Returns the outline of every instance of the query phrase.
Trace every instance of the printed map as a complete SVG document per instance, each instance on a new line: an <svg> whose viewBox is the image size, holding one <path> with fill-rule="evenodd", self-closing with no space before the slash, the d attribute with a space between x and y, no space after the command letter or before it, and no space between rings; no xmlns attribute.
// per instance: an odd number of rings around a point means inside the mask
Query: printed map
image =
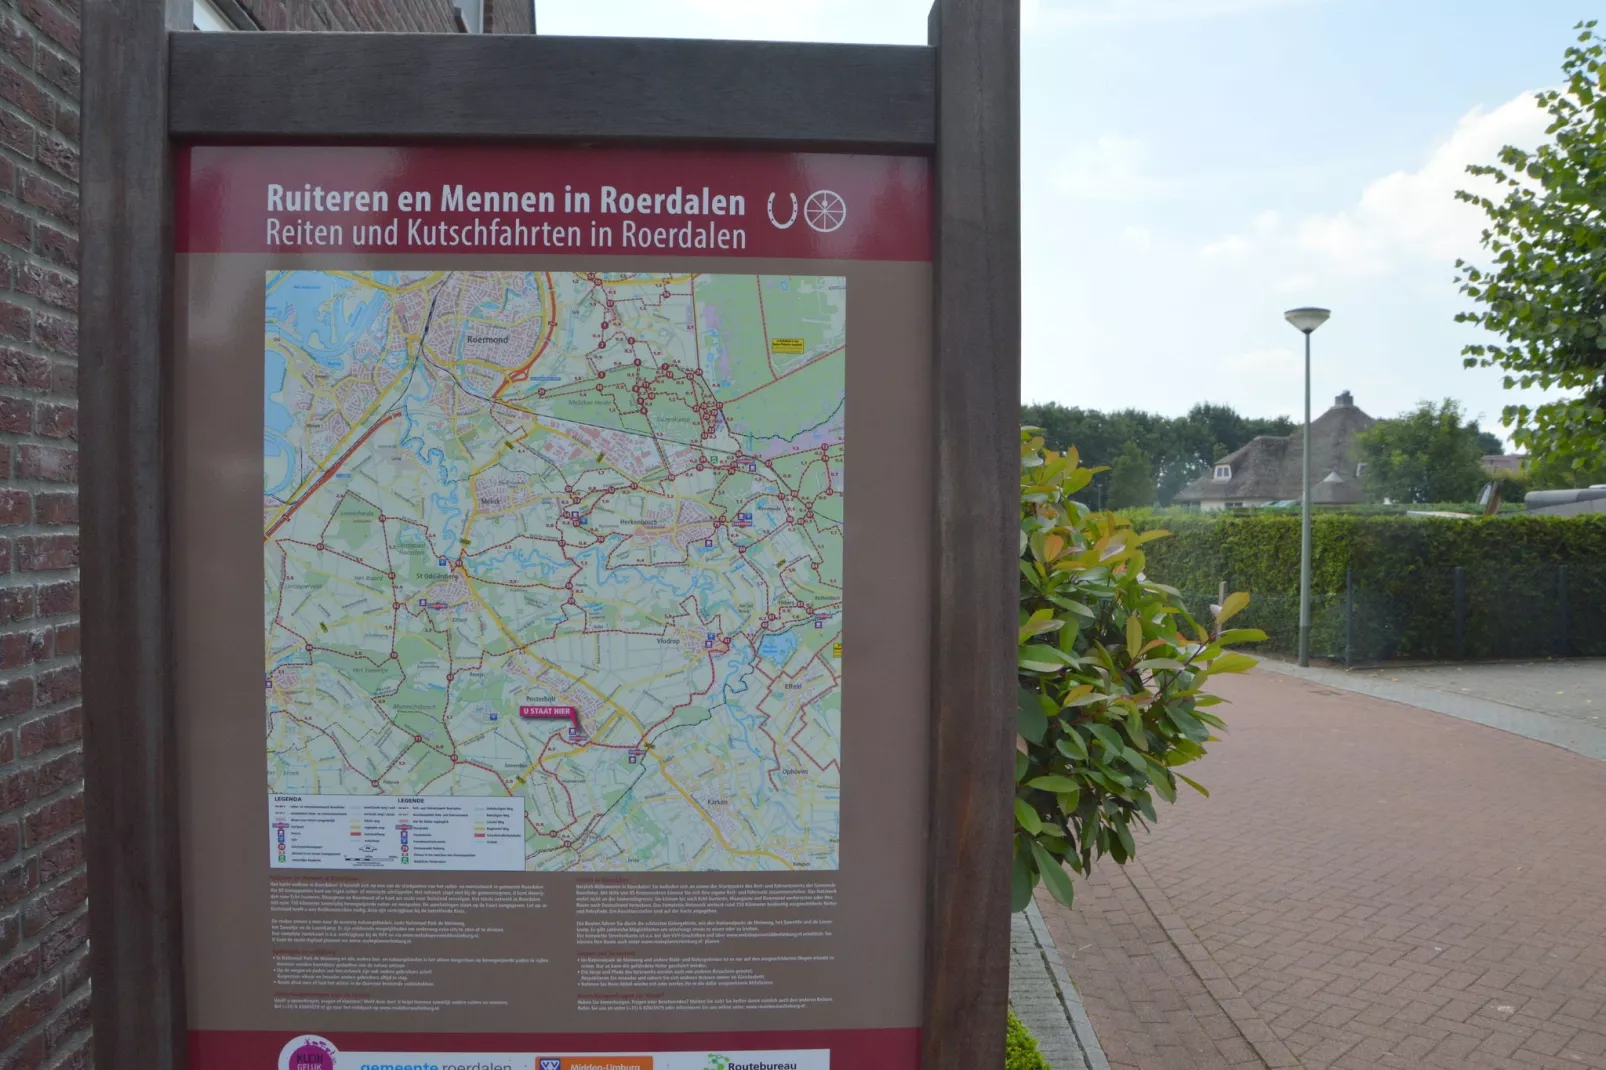
<svg viewBox="0 0 1606 1070"><path fill-rule="evenodd" d="M846 280L832 277L491 272L288 271L266 277L264 495L268 791L281 795L522 798L526 869L623 871L834 869L838 866Z"/></svg>

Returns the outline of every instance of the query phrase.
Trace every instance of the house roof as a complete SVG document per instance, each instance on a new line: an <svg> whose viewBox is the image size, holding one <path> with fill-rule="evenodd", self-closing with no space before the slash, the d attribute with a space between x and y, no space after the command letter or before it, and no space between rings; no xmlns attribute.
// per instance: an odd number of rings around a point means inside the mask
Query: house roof
<svg viewBox="0 0 1606 1070"><path fill-rule="evenodd" d="M1233 453L1215 462L1215 466L1230 465L1232 478L1217 482L1212 471L1190 484L1175 497L1177 502L1286 500L1302 498L1303 431L1287 436L1259 436ZM1311 495L1312 504L1356 504L1365 499L1356 473L1354 438L1377 421L1355 406L1351 395L1347 390L1336 398L1333 406L1311 423L1313 489Z"/></svg>

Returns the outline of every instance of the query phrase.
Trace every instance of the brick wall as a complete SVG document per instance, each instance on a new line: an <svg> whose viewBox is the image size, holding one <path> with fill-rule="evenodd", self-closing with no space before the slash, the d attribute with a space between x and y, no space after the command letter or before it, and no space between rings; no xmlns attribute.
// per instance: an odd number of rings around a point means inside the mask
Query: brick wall
<svg viewBox="0 0 1606 1070"><path fill-rule="evenodd" d="M532 19L533 14L531 0L485 0L485 33L529 34L533 32Z"/></svg>
<svg viewBox="0 0 1606 1070"><path fill-rule="evenodd" d="M88 1065L87 891L84 858L78 604L76 365L78 282L78 0L0 0L0 1068L81 1067Z"/></svg>
<svg viewBox="0 0 1606 1070"><path fill-rule="evenodd" d="M457 27L452 0L240 0L241 5L261 28L267 30L455 32Z"/></svg>

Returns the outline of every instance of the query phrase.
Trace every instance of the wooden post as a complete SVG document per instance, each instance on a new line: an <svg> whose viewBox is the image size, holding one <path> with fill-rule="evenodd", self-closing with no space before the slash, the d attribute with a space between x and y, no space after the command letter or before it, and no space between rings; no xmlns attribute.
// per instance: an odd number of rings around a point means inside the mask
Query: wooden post
<svg viewBox="0 0 1606 1070"><path fill-rule="evenodd" d="M185 1021L177 785L174 760L164 367L171 339L173 190L168 132L168 31L191 26L190 0L87 0L83 7L83 134L80 403L82 484L82 605L87 813L95 1063L105 1069L175 1070L185 1065Z"/></svg>
<svg viewBox="0 0 1606 1070"><path fill-rule="evenodd" d="M936 620L924 1066L926 1070L965 1070L995 1066L1003 1055L1007 1000L1013 774L1017 589L1021 285L1019 199L1019 0L937 0L930 22L932 43L938 46L936 187L935 332L937 462Z"/></svg>

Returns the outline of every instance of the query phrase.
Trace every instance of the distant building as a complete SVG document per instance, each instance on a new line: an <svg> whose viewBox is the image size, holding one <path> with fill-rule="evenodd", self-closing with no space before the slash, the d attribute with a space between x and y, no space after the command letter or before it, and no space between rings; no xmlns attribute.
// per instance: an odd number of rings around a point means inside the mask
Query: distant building
<svg viewBox="0 0 1606 1070"><path fill-rule="evenodd" d="M1259 436L1238 450L1216 461L1211 472L1185 487L1174 499L1179 504L1208 511L1261 506L1282 502L1298 502L1302 497L1303 429L1288 436ZM1365 501L1360 478L1363 470L1355 446L1355 437L1377 422L1355 406L1349 390L1337 396L1333 406L1311 423L1313 485L1311 499L1313 505L1357 504Z"/></svg>
<svg viewBox="0 0 1606 1070"><path fill-rule="evenodd" d="M1506 474L1515 475L1521 472L1528 458L1527 454L1496 454L1483 456L1481 462L1486 472L1492 475L1502 475Z"/></svg>

